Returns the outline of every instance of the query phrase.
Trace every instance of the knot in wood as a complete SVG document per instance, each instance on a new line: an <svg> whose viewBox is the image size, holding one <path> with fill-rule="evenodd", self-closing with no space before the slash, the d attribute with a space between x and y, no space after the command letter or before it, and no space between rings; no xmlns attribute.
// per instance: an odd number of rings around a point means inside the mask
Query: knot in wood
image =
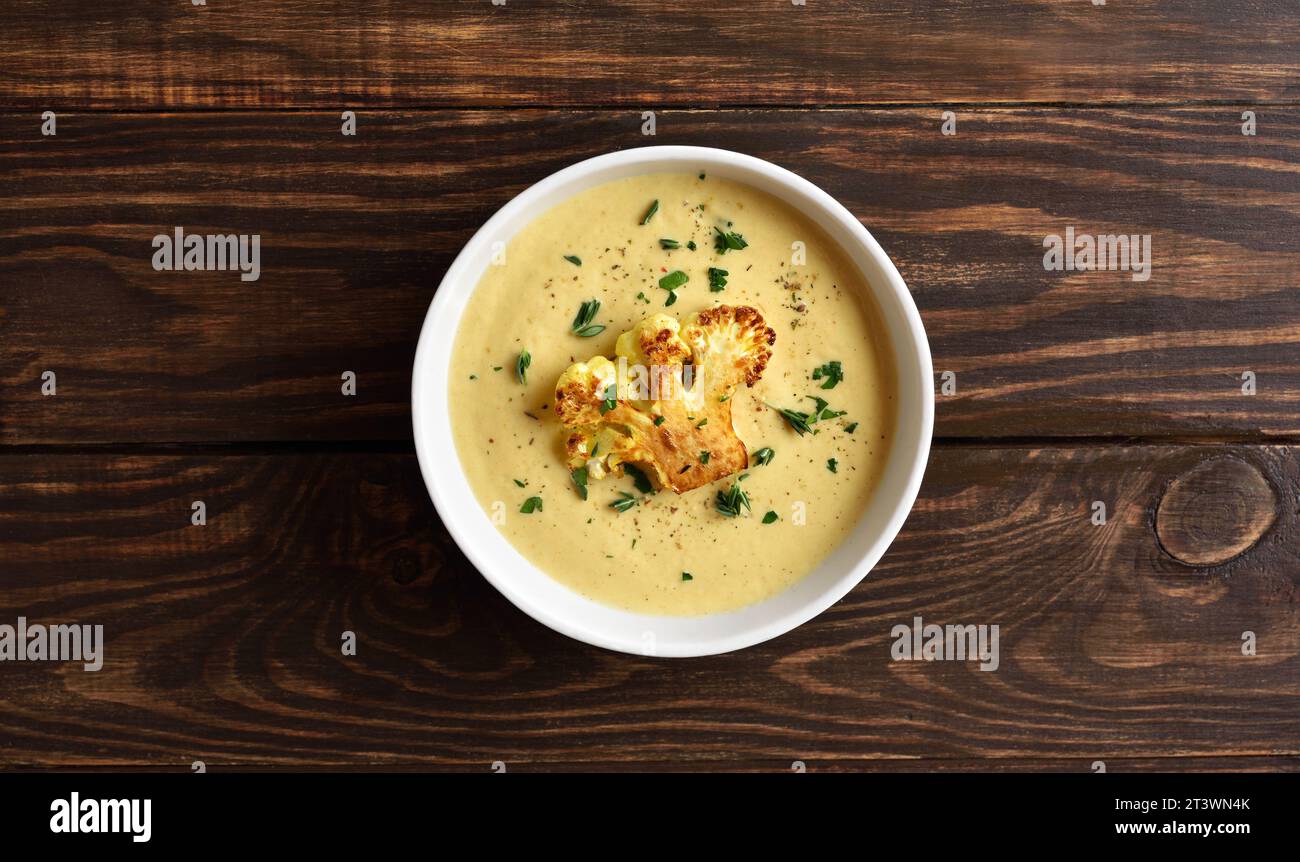
<svg viewBox="0 0 1300 862"><path fill-rule="evenodd" d="M1202 462L1175 479L1168 487L1158 505L1155 522L1157 538L1164 550L1175 559L1189 566L1206 567L1221 565L1239 556L1257 543L1273 525L1277 516L1277 499L1274 490L1257 468L1235 457L1221 456Z"/></svg>

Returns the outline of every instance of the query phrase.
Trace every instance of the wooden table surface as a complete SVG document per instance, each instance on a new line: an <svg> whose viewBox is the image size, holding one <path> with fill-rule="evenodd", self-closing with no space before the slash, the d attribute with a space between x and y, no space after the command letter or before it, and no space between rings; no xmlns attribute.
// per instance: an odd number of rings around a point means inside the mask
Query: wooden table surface
<svg viewBox="0 0 1300 862"><path fill-rule="evenodd" d="M16 0L0 7L0 620L103 623L108 643L102 672L62 664L0 663L0 768L236 768L639 769L977 769L1297 769L1300 743L1300 17L1297 0L903 0L713 3L694 0L351 2L340 0L76 3ZM476 227L525 186L581 158L623 148L676 142L727 147L778 162L829 190L869 227L896 261L923 315L938 372L954 372L956 393L938 395L934 451L916 507L885 560L847 598L796 632L739 653L690 661L625 656L575 643L530 620L487 585L451 541L428 500L412 451L408 385L416 336L440 275ZM191 231L261 233L262 278L153 271L151 237L178 224ZM1001 625L1001 667L890 661L890 629L913 618ZM1152 235L1154 270L1145 283L1122 272L1045 272L1042 239L1065 230ZM341 631L358 633L358 655L340 655ZM342 111L357 112L357 136L340 135ZM193 500L206 501L208 525L190 525ZM340 394L342 371L357 372L357 395ZM57 135L41 135L42 111L56 112ZM643 111L656 112L656 136L642 135ZM57 395L41 394L46 370L57 372ZM956 135L941 134L942 112L955 112ZM1092 524L1093 501L1106 503L1107 523Z"/></svg>

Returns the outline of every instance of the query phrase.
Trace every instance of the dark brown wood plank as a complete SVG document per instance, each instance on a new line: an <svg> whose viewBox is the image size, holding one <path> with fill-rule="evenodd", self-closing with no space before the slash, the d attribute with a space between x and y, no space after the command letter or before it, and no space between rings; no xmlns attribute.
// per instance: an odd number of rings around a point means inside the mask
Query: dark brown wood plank
<svg viewBox="0 0 1300 862"><path fill-rule="evenodd" d="M647 104L653 105L1050 101L1055 102L1296 99L1300 29L1293 0L1216 1L1115 0L1101 7L1087 0L848 0L810 0L802 7L785 0L740 6L675 0L570 3L473 0L394 0L380 4L326 0L268 3L215 0L205 6L126 0L91 7L52 0L20 0L0 6L0 26L6 34L6 69L0 84L0 104L33 109L309 106L341 109L350 106Z"/></svg>
<svg viewBox="0 0 1300 862"><path fill-rule="evenodd" d="M732 655L679 661L617 655L571 642L522 616L470 568L432 513L412 456L397 454L230 455L10 454L0 456L0 621L103 624L108 642L104 668L98 674L44 662L0 665L0 763L7 768L136 765L183 767L200 758L212 768L345 765L485 768L497 759L517 767L592 764L608 768L663 764L777 768L799 759L817 769L870 767L865 760L952 762L955 767L985 758L1081 765L1094 761L1248 757L1288 763L1300 753L1300 624L1297 619L1299 454L1290 446L1144 446L1056 449L952 447L936 450L918 504L898 541L872 575L832 610L783 638ZM1276 520L1255 545L1228 563L1206 568L1182 565L1162 550L1153 526L1166 488L1210 460L1224 476L1259 476L1273 491ZM917 615L932 623L1000 625L1000 667L985 673L969 662L892 662L891 629ZM190 526L190 503L199 498L208 505L208 525ZM339 655L343 630L358 634L357 656ZM1107 524L1091 523L1093 500L1107 503ZM1256 636L1257 655L1241 654L1245 631ZM1229 481L1215 492L1225 504L1236 491Z"/></svg>
<svg viewBox="0 0 1300 862"><path fill-rule="evenodd" d="M808 772L815 773L1100 773L1103 767L1106 773L1271 773L1300 771L1300 757L1235 756L1221 757L1113 758L1103 761L1080 759L984 758L980 759L926 758L856 759L838 758L828 763L772 759L744 761L730 760L708 761L695 760L635 761L528 761L502 762L507 773L665 772L670 773L727 772L770 773ZM92 775L127 771L147 773L192 772L192 763L172 765L64 766L50 768L10 767L0 763L0 771L29 774L74 772ZM408 764L349 764L346 771L396 773L443 771L471 774L500 770L500 763ZM237 771L262 773L283 772L284 766L241 762ZM294 772L329 772L338 769L328 764L293 765Z"/></svg>
<svg viewBox="0 0 1300 862"><path fill-rule="evenodd" d="M357 138L342 137L337 114L64 115L56 137L41 138L36 117L0 115L0 443L409 439L409 367L423 314L444 268L477 226L521 188L578 159L620 148L673 142L722 146L769 158L832 190L881 240L912 287L931 339L936 370L956 373L956 395L939 399L936 434L951 437L1300 435L1300 303L1295 302L1300 260L1300 108L1261 111L1258 137L1243 137L1236 109L1169 110L984 110L959 112L956 136L943 136L937 110L689 111L660 113L656 137L641 136L639 112L498 111L362 114ZM257 232L263 236L263 275L253 283L229 273L158 273L150 267L152 237L177 225L196 232ZM1073 226L1078 232L1152 234L1155 266L1149 282L1133 282L1127 272L1045 272L1042 239ZM359 374L357 397L342 397L338 380L345 369ZM44 370L58 374L58 396L40 395ZM1257 395L1242 395L1243 372L1257 375Z"/></svg>

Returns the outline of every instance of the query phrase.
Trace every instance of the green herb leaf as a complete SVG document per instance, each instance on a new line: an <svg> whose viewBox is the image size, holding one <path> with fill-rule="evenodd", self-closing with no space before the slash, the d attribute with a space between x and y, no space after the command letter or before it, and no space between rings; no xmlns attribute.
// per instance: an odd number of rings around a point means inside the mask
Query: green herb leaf
<svg viewBox="0 0 1300 862"><path fill-rule="evenodd" d="M656 426L659 426L663 424L666 418L667 417L661 416L656 416L652 423Z"/></svg>
<svg viewBox="0 0 1300 862"><path fill-rule="evenodd" d="M833 473L837 473L837 467L838 463L836 458L830 458L827 462L827 469Z"/></svg>
<svg viewBox="0 0 1300 862"><path fill-rule="evenodd" d="M659 208L659 200L654 200L645 213L640 223L642 225L647 225L657 212Z"/></svg>
<svg viewBox="0 0 1300 862"><path fill-rule="evenodd" d="M687 248L692 251L697 250L697 244L692 240L687 242Z"/></svg>
<svg viewBox="0 0 1300 862"><path fill-rule="evenodd" d="M751 507L750 499L737 480L728 491L719 491L716 498L715 507L718 512L728 517L737 517L743 512L749 512Z"/></svg>
<svg viewBox="0 0 1300 862"><path fill-rule="evenodd" d="M835 411L828 409L828 402L825 400L816 396L805 396L815 401L816 407L810 416L812 422L836 418L845 415L848 411Z"/></svg>
<svg viewBox="0 0 1300 862"><path fill-rule="evenodd" d="M582 264L582 260L578 256L574 255L565 255L564 258L567 261L575 265L580 267Z"/></svg>
<svg viewBox="0 0 1300 862"><path fill-rule="evenodd" d="M725 253L729 250L742 250L749 245L739 233L729 231L724 231L719 228L715 227L715 249L720 253Z"/></svg>
<svg viewBox="0 0 1300 862"><path fill-rule="evenodd" d="M643 494L650 494L654 492L653 484L646 474L640 469L634 465L626 463L623 466L625 474L632 478L636 490Z"/></svg>
<svg viewBox="0 0 1300 862"><path fill-rule="evenodd" d="M768 511L764 516L762 520L763 525L770 524L778 520L779 517L775 511Z"/></svg>
<svg viewBox="0 0 1300 862"><path fill-rule="evenodd" d="M775 454L773 449L769 447L763 447L753 454L755 461L760 465L768 465L773 459Z"/></svg>
<svg viewBox="0 0 1300 862"><path fill-rule="evenodd" d="M526 384L526 373L531 364L532 359L529 351L525 349L519 355L516 364L516 370L518 378L521 383Z"/></svg>
<svg viewBox="0 0 1300 862"><path fill-rule="evenodd" d="M659 241L661 248L668 250L681 248L681 243L674 239L666 238L661 238Z"/></svg>
<svg viewBox="0 0 1300 862"><path fill-rule="evenodd" d="M676 270L662 277L659 281L659 287L669 291L674 291L689 281L689 276L682 271Z"/></svg>
<svg viewBox="0 0 1300 862"><path fill-rule="evenodd" d="M708 418L706 417L696 424L697 429L703 428L708 422Z"/></svg>
<svg viewBox="0 0 1300 862"><path fill-rule="evenodd" d="M599 409L601 416L617 408L617 382L609 384L605 391L603 401Z"/></svg>
<svg viewBox="0 0 1300 862"><path fill-rule="evenodd" d="M826 379L820 389L826 390L833 389L837 384L843 380L843 375L841 362L837 360L827 363L814 370L812 374L812 380Z"/></svg>
<svg viewBox="0 0 1300 862"><path fill-rule="evenodd" d="M858 426L859 422L852 422L844 428L845 432L851 434L855 431Z"/></svg>
<svg viewBox="0 0 1300 862"><path fill-rule="evenodd" d="M775 410L785 419L792 429L802 436L811 432L810 421L811 418L809 414L789 409L776 407L769 404L768 406Z"/></svg>
<svg viewBox="0 0 1300 862"><path fill-rule="evenodd" d="M527 499L520 508L520 513L525 514L530 514L535 511L539 512L543 511L543 503L541 498L535 496Z"/></svg>
<svg viewBox="0 0 1300 862"><path fill-rule="evenodd" d="M711 267L707 270L709 281L709 288L711 292L720 292L725 288L727 281L728 271L723 269Z"/></svg>
<svg viewBox="0 0 1300 862"><path fill-rule="evenodd" d="M677 294L674 292L670 292L665 302L665 307L674 305L678 298Z"/></svg>
<svg viewBox="0 0 1300 862"><path fill-rule="evenodd" d="M600 301L593 299L582 303L577 314L574 319L571 328L573 332L581 337L590 337L603 332L606 326L592 323L601 306Z"/></svg>
<svg viewBox="0 0 1300 862"><path fill-rule="evenodd" d="M818 415L819 420L824 420L836 418L846 415L848 411L834 411L826 409L822 409Z"/></svg>
<svg viewBox="0 0 1300 862"><path fill-rule="evenodd" d="M516 479L513 480L517 487L523 488L527 485L526 481L523 481Z"/></svg>
<svg viewBox="0 0 1300 862"><path fill-rule="evenodd" d="M708 451L701 451L699 458L701 464L708 464L711 456L711 453Z"/></svg>
<svg viewBox="0 0 1300 862"><path fill-rule="evenodd" d="M620 499L614 501L610 505L617 513L622 513L635 506L638 501L634 496L625 492L620 492Z"/></svg>
<svg viewBox="0 0 1300 862"><path fill-rule="evenodd" d="M585 467L575 468L571 473L571 478L581 497L584 501L588 499L588 469Z"/></svg>
<svg viewBox="0 0 1300 862"><path fill-rule="evenodd" d="M682 582L693 580L693 575L688 572L682 572L681 577Z"/></svg>

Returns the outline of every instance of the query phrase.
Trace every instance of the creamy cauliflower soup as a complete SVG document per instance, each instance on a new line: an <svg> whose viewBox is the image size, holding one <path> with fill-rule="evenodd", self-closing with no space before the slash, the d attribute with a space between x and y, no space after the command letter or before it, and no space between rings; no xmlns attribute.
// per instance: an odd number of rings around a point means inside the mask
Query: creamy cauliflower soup
<svg viewBox="0 0 1300 862"><path fill-rule="evenodd" d="M699 615L732 610L771 597L808 575L852 531L881 476L895 427L896 379L887 338L864 278L836 245L796 209L751 187L704 174L637 176L596 187L557 205L520 231L483 275L460 322L452 361L449 408L460 460L480 505L518 551L551 577L586 597L611 606L649 614Z"/></svg>

